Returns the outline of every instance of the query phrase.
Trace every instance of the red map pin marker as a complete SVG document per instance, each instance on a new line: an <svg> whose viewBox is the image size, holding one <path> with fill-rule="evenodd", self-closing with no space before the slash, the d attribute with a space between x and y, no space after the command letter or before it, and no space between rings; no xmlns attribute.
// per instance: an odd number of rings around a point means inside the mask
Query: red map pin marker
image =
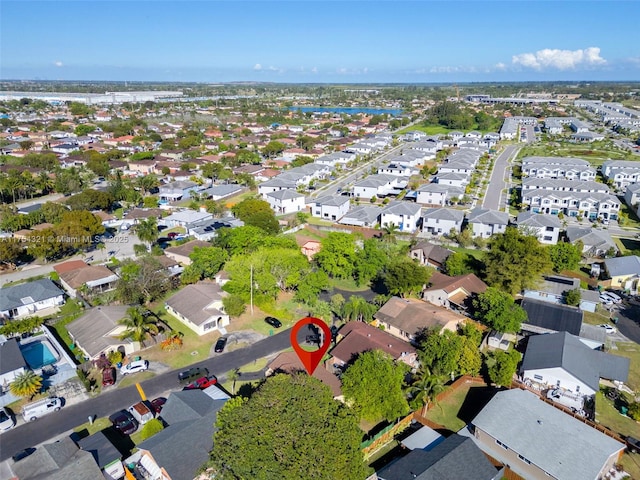
<svg viewBox="0 0 640 480"><path fill-rule="evenodd" d="M291 344L301 362L309 375L312 375L330 346L332 335L328 325L323 320L313 317L305 317L298 321L293 327L290 334ZM308 351L301 348L298 342L297 335L300 329L307 326L309 323L317 326L323 331L323 342L319 349L315 351Z"/></svg>

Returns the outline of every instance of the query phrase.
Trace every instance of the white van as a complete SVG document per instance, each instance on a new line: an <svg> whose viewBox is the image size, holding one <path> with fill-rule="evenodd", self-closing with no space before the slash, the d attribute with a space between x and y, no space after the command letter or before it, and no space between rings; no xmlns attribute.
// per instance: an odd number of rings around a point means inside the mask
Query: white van
<svg viewBox="0 0 640 480"><path fill-rule="evenodd" d="M614 303L621 303L622 299L621 297L614 293L609 291L607 291L603 292L603 296L604 295L610 298L611 298Z"/></svg>
<svg viewBox="0 0 640 480"><path fill-rule="evenodd" d="M141 402L135 404L128 409L129 413L137 420L140 425L142 425L146 423L150 420L154 418L154 413L152 409L148 407L146 403L141 401Z"/></svg>
<svg viewBox="0 0 640 480"><path fill-rule="evenodd" d="M55 397L48 397L50 398L43 399L24 406L22 410L22 414L25 421L33 421L42 416L52 412L60 410L62 407L62 399Z"/></svg>

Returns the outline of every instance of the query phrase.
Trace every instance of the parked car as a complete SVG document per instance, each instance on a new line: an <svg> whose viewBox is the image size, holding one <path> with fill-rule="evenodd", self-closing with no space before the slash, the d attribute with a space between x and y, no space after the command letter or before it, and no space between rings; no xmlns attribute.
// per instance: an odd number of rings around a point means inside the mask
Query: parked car
<svg viewBox="0 0 640 480"><path fill-rule="evenodd" d="M275 328L280 328L282 325L281 320L280 322L277 318L268 316L269 317L265 317L264 321Z"/></svg>
<svg viewBox="0 0 640 480"><path fill-rule="evenodd" d="M145 360L137 360L122 366L120 370L121 375L125 376L126 375L143 371L147 370L149 366L149 362Z"/></svg>
<svg viewBox="0 0 640 480"><path fill-rule="evenodd" d="M177 236L178 238L179 233L177 232L170 232L167 234L167 238L170 240L172 240L176 239Z"/></svg>
<svg viewBox="0 0 640 480"><path fill-rule="evenodd" d="M114 385L116 380L116 369L113 367L108 367L103 369L102 374L102 384L103 386L107 386Z"/></svg>
<svg viewBox="0 0 640 480"><path fill-rule="evenodd" d="M3 407L0 410L0 432L8 430L14 427L16 423L14 417L10 411Z"/></svg>
<svg viewBox="0 0 640 480"><path fill-rule="evenodd" d="M189 383L199 378L204 377L208 377L209 373L208 369L199 367L194 367L179 373L178 378L180 383L183 384Z"/></svg>
<svg viewBox="0 0 640 480"><path fill-rule="evenodd" d="M110 416L109 419L116 430L125 435L129 435L135 432L138 428L138 424L134 417L129 412L125 410L120 411L115 413Z"/></svg>
<svg viewBox="0 0 640 480"><path fill-rule="evenodd" d="M37 418L55 411L59 411L62 407L62 400L57 397L50 397L25 405L22 410L22 414L25 421L35 421Z"/></svg>
<svg viewBox="0 0 640 480"><path fill-rule="evenodd" d="M226 337L222 337L217 340L217 341L215 345L214 350L217 354L223 352L225 347L228 340L228 338Z"/></svg>
<svg viewBox="0 0 640 480"><path fill-rule="evenodd" d="M615 334L617 331L618 330L614 327L610 325L606 324L600 324L599 327L604 328L607 334Z"/></svg>
<svg viewBox="0 0 640 480"><path fill-rule="evenodd" d="M216 375L210 375L210 376L198 378L193 382L184 387L183 390L196 389L204 389L209 387L218 383Z"/></svg>
<svg viewBox="0 0 640 480"><path fill-rule="evenodd" d="M609 296L602 294L601 293L599 297L601 302L602 303L607 306L609 306L613 304L614 303L612 299Z"/></svg>
<svg viewBox="0 0 640 480"><path fill-rule="evenodd" d="M163 407L167 400L167 399L163 397L159 397L154 399L150 402L153 409L157 416L160 412L161 412Z"/></svg>
<svg viewBox="0 0 640 480"><path fill-rule="evenodd" d="M626 437L626 442L628 450L632 453L637 453L640 449L640 440L637 439L633 437Z"/></svg>
<svg viewBox="0 0 640 480"><path fill-rule="evenodd" d="M32 447L31 447L21 450L12 456L12 461L17 462L29 456L36 451L36 448Z"/></svg>
<svg viewBox="0 0 640 480"><path fill-rule="evenodd" d="M602 294L610 298L613 302L617 304L622 302L622 298L618 295L610 291L607 291Z"/></svg>
<svg viewBox="0 0 640 480"><path fill-rule="evenodd" d="M306 343L313 344L318 344L319 346L321 338L319 334L312 334L310 335L306 335L305 340Z"/></svg>

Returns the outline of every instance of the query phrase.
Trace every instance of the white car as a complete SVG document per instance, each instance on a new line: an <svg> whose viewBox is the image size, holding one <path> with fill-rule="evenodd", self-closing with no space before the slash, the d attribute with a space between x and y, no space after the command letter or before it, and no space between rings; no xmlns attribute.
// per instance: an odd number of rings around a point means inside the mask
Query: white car
<svg viewBox="0 0 640 480"><path fill-rule="evenodd" d="M145 360L137 360L122 366L120 370L120 374L124 376L128 374L135 373L147 370L149 366L149 362Z"/></svg>
<svg viewBox="0 0 640 480"><path fill-rule="evenodd" d="M15 426L16 422L15 423L15 418L11 414L6 408L2 407L0 410L0 432L8 430Z"/></svg>
<svg viewBox="0 0 640 480"><path fill-rule="evenodd" d="M618 330L614 327L608 324L600 324L599 327L604 328L607 334L615 334L617 331Z"/></svg>
<svg viewBox="0 0 640 480"><path fill-rule="evenodd" d="M620 303L622 302L622 298L613 292L606 291L601 294L601 295L605 295L605 296L610 298L614 303Z"/></svg>
<svg viewBox="0 0 640 480"><path fill-rule="evenodd" d="M599 299L600 297L600 301L605 305L608 306L614 304L613 299L606 295L602 294L600 294Z"/></svg>

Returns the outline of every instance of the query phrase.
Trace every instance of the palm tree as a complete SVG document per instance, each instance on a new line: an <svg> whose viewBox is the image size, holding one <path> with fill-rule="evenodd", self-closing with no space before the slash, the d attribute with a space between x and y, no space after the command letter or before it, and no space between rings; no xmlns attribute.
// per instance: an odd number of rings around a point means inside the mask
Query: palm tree
<svg viewBox="0 0 640 480"><path fill-rule="evenodd" d="M148 335L155 336L159 331L156 319L151 315L144 315L140 307L131 307L127 309L127 316L119 321L118 324L125 326L126 330L120 335L119 339L130 339L143 344Z"/></svg>
<svg viewBox="0 0 640 480"><path fill-rule="evenodd" d="M240 376L240 371L238 368L234 368L236 369L231 370L227 375L228 380L232 382L232 395L235 395L235 390L236 382Z"/></svg>
<svg viewBox="0 0 640 480"><path fill-rule="evenodd" d="M373 319L373 314L377 311L376 306L369 303L361 296L352 295L343 307L343 318L349 321L353 320L366 322Z"/></svg>
<svg viewBox="0 0 640 480"><path fill-rule="evenodd" d="M139 222L136 228L136 232L139 239L144 242L149 244L150 247L157 239L158 237L157 219L154 216Z"/></svg>
<svg viewBox="0 0 640 480"><path fill-rule="evenodd" d="M432 374L430 370L426 367L422 367L417 374L417 380L412 383L408 390L413 399L419 401L422 406L421 415L425 416L431 402L432 403L437 403L436 396L443 392L445 388L442 376Z"/></svg>
<svg viewBox="0 0 640 480"><path fill-rule="evenodd" d="M159 183L157 178L152 175L147 175L138 178L136 182L137 186L143 190L143 196L147 194L152 188L157 187Z"/></svg>
<svg viewBox="0 0 640 480"><path fill-rule="evenodd" d="M396 234L399 230L397 225L392 222L384 225L382 235L383 241L390 243L396 243Z"/></svg>
<svg viewBox="0 0 640 480"><path fill-rule="evenodd" d="M32 370L28 370L15 377L14 381L10 385L10 391L14 394L21 397L27 397L31 398L42 389L42 377L38 376Z"/></svg>

